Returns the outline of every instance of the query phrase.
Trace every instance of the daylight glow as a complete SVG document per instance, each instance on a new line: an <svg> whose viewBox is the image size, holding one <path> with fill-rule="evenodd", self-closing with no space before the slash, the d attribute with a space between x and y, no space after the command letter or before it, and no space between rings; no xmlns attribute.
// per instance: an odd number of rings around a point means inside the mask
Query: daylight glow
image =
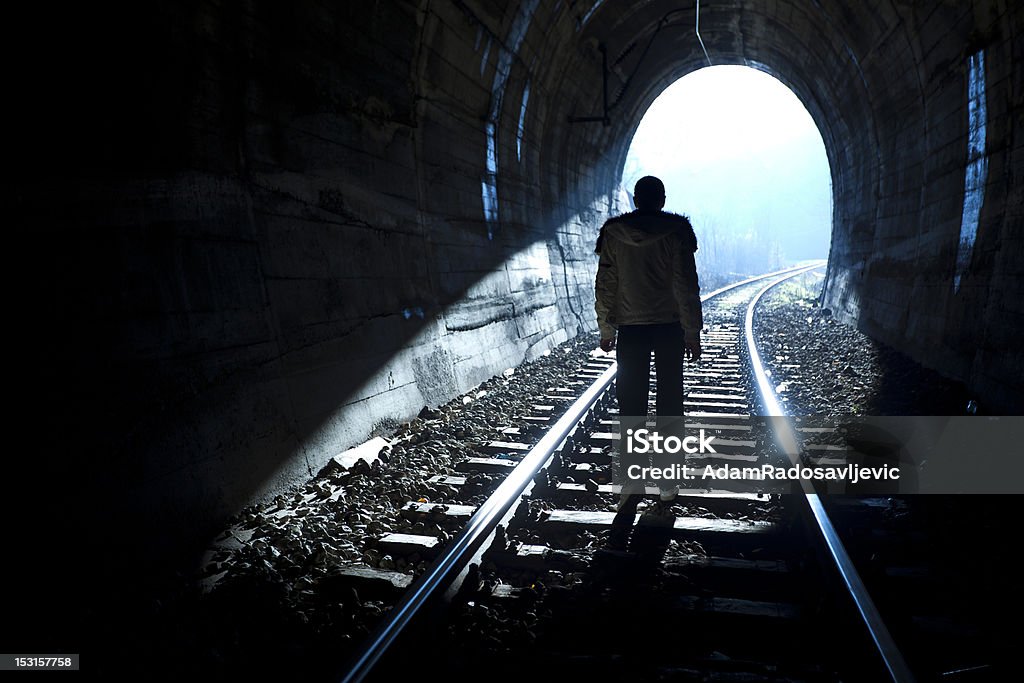
<svg viewBox="0 0 1024 683"><path fill-rule="evenodd" d="M667 187L666 209L691 216L700 243L719 254L697 254L702 270L739 271L782 265L801 260L826 257L830 243L832 202L830 170L821 136L807 110L793 93L778 80L762 72L743 66L718 66L699 69L671 85L656 99L641 121L630 148L623 173L623 187L630 192L636 180L643 175L661 176Z"/></svg>

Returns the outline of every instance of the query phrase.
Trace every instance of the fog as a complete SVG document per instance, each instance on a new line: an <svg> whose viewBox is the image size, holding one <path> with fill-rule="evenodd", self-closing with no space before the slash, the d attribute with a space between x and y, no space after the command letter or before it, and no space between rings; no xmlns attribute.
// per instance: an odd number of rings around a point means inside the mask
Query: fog
<svg viewBox="0 0 1024 683"><path fill-rule="evenodd" d="M630 194L637 179L645 175L659 176L666 184L666 210L690 216L700 244L697 259L703 289L712 288L743 275L749 275L810 259L825 258L829 251L832 207L830 170L821 136L805 107L785 85L765 73L743 66L715 66L693 72L667 88L646 112L632 141L623 172L622 185Z"/></svg>

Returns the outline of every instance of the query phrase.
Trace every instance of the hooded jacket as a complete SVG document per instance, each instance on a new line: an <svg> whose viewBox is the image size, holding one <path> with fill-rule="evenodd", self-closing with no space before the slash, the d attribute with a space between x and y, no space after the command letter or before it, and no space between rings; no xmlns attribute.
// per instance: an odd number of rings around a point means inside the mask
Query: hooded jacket
<svg viewBox="0 0 1024 683"><path fill-rule="evenodd" d="M638 211L609 219L602 227L596 249L600 257L595 286L597 319L602 338L613 338L619 325L650 324L680 322L687 340L698 340L703 323L698 280L694 257L697 246L694 230L686 217L661 211Z"/></svg>

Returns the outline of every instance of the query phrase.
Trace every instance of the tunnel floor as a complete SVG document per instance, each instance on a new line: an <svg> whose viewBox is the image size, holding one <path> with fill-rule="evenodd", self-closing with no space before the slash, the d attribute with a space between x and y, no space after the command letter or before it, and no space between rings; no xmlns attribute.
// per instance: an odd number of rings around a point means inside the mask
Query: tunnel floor
<svg viewBox="0 0 1024 683"><path fill-rule="evenodd" d="M293 492L242 512L212 547L199 574L180 578L171 591L141 599L142 613L132 614L130 622L143 626L128 634L108 634L131 643L142 661L168 658L171 653L189 653L163 672L167 681L201 673L231 679L300 673L312 680L329 680L411 578L425 569L426 556L392 557L360 541L363 534L412 528L396 511L412 491L430 492L421 480L451 471L451 466L473 454L471 445L502 437L517 414L591 358L597 339L586 336L561 345L539 360L508 371L439 408L424 408L420 417L381 436L404 444L386 449L379 461L329 465L320 475ZM815 411L933 415L935 410L964 410L963 389L839 323L818 308L814 282L789 289L769 301L762 316L762 346L779 367L777 381L788 383L793 406ZM932 524L927 531L936 543L950 547L962 542L965 528L995 529L983 520L1009 512L1006 502L972 501L960 516L958 498L931 502L914 514ZM811 332L818 345L794 343L793 328ZM468 484L479 487L481 502L493 476L477 475ZM982 562L970 577L999 574L997 568ZM822 373L835 380L823 391L812 386ZM437 500L445 497L444 485L436 484ZM373 576L359 576L360 567L374 570ZM437 528L442 537L456 531ZM808 370L825 365L818 375ZM390 503L374 506L375 498Z"/></svg>
<svg viewBox="0 0 1024 683"><path fill-rule="evenodd" d="M849 325L837 321L830 310L820 306L820 282L811 276L804 276L781 286L769 294L763 302L755 320L761 354L772 369L772 380L787 412L796 415L863 415L886 416L917 415L965 415L972 400L983 405L984 401L970 395L963 383L948 379Z"/></svg>

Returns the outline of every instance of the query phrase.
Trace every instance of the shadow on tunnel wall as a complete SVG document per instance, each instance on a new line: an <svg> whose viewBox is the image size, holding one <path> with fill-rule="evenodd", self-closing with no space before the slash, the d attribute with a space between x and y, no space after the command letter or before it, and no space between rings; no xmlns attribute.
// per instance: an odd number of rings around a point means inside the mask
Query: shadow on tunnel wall
<svg viewBox="0 0 1024 683"><path fill-rule="evenodd" d="M226 516L248 501L315 472L339 449L365 438L372 419L411 417L423 404L436 404L586 328L592 316L593 243L583 232L599 225L602 207L545 204L538 188L499 182L502 221L485 222L479 181L487 150L481 121L469 111L448 120L417 99L409 80L419 30L410 6L386 3L372 14L355 5L262 5L253 13L233 4L169 3L124 7L118 17L96 8L71 9L53 41L67 58L59 74L21 73L19 85L30 107L22 137L12 140L10 162L22 171L7 204L36 272L31 285L17 292L18 320L31 336L26 364L26 428L39 436L56 474L42 503L37 490L25 488L8 501L21 519L13 544L24 549L15 576L26 588L15 600L25 634L59 634L87 628L97 609L113 612L192 565ZM532 166L539 164L536 145L525 148ZM501 138L501 153L509 153L515 135ZM26 636L23 651L47 649Z"/></svg>
<svg viewBox="0 0 1024 683"><path fill-rule="evenodd" d="M578 281L570 262L562 273L546 261L518 277L527 279L548 268L550 279L509 285L504 266L538 250L537 231L501 232L488 242L479 223L438 228L412 250L397 243L414 240L355 225L378 242L364 255L382 277L334 284L311 280L279 299L268 291L259 250L278 219L260 217L262 207L305 209L301 201L281 198L253 184L242 184L251 212L252 243L226 247L193 233L233 224L221 216L204 223L174 222L111 227L103 224L122 184L90 194L99 207L91 217L78 205L34 203L37 218L58 245L39 296L30 303L41 340L35 380L52 410L46 437L70 487L25 526L26 534L42 528L74 529L60 554L78 555L70 564L26 567L32 582L66 586L74 601L90 601L102 590L102 611L135 610L135 600L192 565L225 516L250 499L314 472L339 449L338 438L364 439L369 419L410 417L422 404L436 404L505 367L536 354L577 331L576 316L584 304L576 287L591 287L587 278ZM358 311L354 298L395 300L408 295L410 304L391 313L343 317L321 336L317 325L288 320L304 308L326 304L321 284L340 287L333 295ZM434 266L471 250L472 258L450 273L426 273L417 281L402 273L387 282L380 264L389 249L396 262L386 268L391 273L405 264L411 271L428 258ZM506 281L504 292L480 288L495 272ZM167 301L189 302L191 309L168 310ZM55 550L50 546L34 558L49 563ZM237 262L239 250L254 257L249 265ZM53 634L53 624L46 618L39 630ZM338 245L342 259L356 251ZM547 243L541 240L538 251L548 259ZM236 296L237 306L217 300ZM25 610L44 619L35 606ZM333 223L321 231L340 231Z"/></svg>
<svg viewBox="0 0 1024 683"><path fill-rule="evenodd" d="M150 581L166 580L172 571L188 569L234 507L316 471L337 450L338 433L364 439L368 416L410 417L424 403L437 405L459 391L466 378L494 374L481 344L489 340L506 367L565 338L556 281L519 291L522 298L543 297L551 316L539 318L495 298L473 302L474 281L454 284L440 276L427 297L416 299L426 316L394 314L348 321L352 330L322 341L283 350L282 338L269 338L239 351L218 349L166 358L141 357L138 337L127 334L123 320L106 316L103 310L122 291L111 274L145 265L154 281L173 281L198 275L190 268L153 267L122 258L131 236L102 240L65 233L60 236L74 255L48 284L44 299L53 303L57 327L43 328L50 344L43 348L38 373L39 387L58 394L50 434L56 459L69 458L64 473L73 484L71 495L52 509L54 528L74 527L75 545L89 569L72 579L102 585L116 581L119 595L144 594ZM480 278L516 258L522 246L494 240L474 262ZM318 290L295 291L290 301L266 308L283 316L303 304L320 302ZM482 321L480 328L437 330L458 319L461 303L463 316ZM373 384L398 376L408 382L408 392ZM520 339L514 334L532 323L547 323ZM451 231L447 239L469 241L479 237ZM471 367L455 375L459 352ZM153 250L162 258L175 250L162 248ZM194 317L182 314L181 325L189 325ZM210 260L210 267L227 267L223 261ZM46 525L37 516L28 528ZM350 432L338 422L351 421Z"/></svg>

